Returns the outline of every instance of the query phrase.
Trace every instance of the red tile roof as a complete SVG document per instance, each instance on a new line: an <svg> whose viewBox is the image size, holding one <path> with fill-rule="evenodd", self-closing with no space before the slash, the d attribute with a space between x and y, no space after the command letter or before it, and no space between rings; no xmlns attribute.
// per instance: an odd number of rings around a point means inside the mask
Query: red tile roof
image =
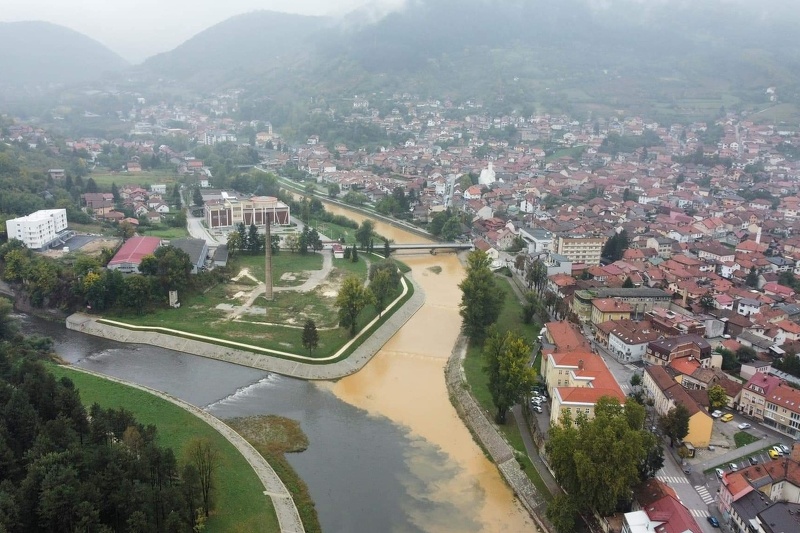
<svg viewBox="0 0 800 533"><path fill-rule="evenodd" d="M107 266L112 266L124 263L139 264L144 256L153 254L160 245L161 239L157 237L133 237L126 241L118 251Z"/></svg>

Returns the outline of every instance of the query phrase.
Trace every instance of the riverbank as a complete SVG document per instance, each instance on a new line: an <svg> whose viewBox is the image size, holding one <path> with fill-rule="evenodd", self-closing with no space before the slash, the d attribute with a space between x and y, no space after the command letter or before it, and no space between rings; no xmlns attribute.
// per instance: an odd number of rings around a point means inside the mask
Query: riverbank
<svg viewBox="0 0 800 533"><path fill-rule="evenodd" d="M151 405L150 397L175 405L197 419L198 423L207 425L217 437L222 438L235 448L235 452L242 458L257 477L263 489L263 495L269 497L274 510L273 527L266 524L244 524L256 527L263 527L270 531L274 530L275 518L280 531L286 533L304 533L304 528L290 493L264 457L242 437L222 421L205 411L171 395L134 383L77 367L54 367L54 373L68 375L82 392L82 401L90 404L96 401L105 407L123 407L131 411L141 423L158 425L159 421L173 418L164 415L164 405ZM254 504L252 493L235 495L241 488L236 469L229 465L230 469L227 473L233 483L222 483L230 486L222 489L226 497L220 499L219 505L235 508L246 503L247 508ZM92 395L87 378L98 380L107 385L114 384L133 389L121 395L115 395L112 391L104 390ZM187 438L199 435L201 431L185 423L180 429L173 427L167 436L174 439L177 432L185 432ZM224 527L229 527L243 518L234 511ZM130 397L137 394L146 394L140 398ZM266 517L258 517L260 521Z"/></svg>
<svg viewBox="0 0 800 533"><path fill-rule="evenodd" d="M411 279L415 291L410 298L361 343L346 359L327 364L314 364L282 358L184 337L151 331L139 331L99 321L99 317L78 313L69 316L66 321L67 329L125 343L145 344L218 360L307 380L335 380L354 373L363 368L389 339L422 307L425 301L425 294L415 281Z"/></svg>

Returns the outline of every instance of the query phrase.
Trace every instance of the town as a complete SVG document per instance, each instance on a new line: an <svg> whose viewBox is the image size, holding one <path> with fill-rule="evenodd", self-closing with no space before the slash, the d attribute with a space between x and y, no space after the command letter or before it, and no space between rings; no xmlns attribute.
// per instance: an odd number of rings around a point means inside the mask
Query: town
<svg viewBox="0 0 800 533"><path fill-rule="evenodd" d="M193 202L198 229L170 242L190 253L193 272L226 264L226 237L241 222L264 231L265 224L290 225L290 206L277 198L236 190L250 173L276 173L284 186L400 221L443 240L465 242L488 255L494 270L507 272L522 292L534 292L554 319L544 323L539 340L543 385L526 402L543 457L548 429L559 425L564 414L594 418L594 407L601 398L643 399L653 431L676 444L660 472L637 492L633 511L607 520L607 531L646 532L656 522L660 531L701 531L696 519L718 528L720 521L738 530L779 531L765 524L792 523L800 490L800 450L787 447L800 433L800 236L800 159L800 132L785 130L733 113L721 113L714 122L663 125L637 117L579 119L561 115L489 115L480 103L430 100L407 94L356 96L345 109L313 109L310 116L372 132L374 139L357 141L312 133L298 143L283 138L266 120L235 121L239 93L233 91L187 105L155 103L139 96L134 109L118 111L119 120L131 126L127 136L62 138L34 125L15 121L3 128L3 142L80 162L83 182L93 182L80 196L80 205L39 210L6 220L8 237L21 240L29 249L69 251L81 238L68 228L68 209L131 233L177 219L179 233L188 220L180 210L195 190L202 200ZM158 237L129 240L107 267L136 272L130 256L140 259L160 246ZM40 169L54 185L74 181L74 167ZM669 432L659 422L678 413L687 418L686 431ZM97 173L114 186L93 183ZM222 162L216 149L235 154ZM152 168L170 169L153 179Z"/></svg>

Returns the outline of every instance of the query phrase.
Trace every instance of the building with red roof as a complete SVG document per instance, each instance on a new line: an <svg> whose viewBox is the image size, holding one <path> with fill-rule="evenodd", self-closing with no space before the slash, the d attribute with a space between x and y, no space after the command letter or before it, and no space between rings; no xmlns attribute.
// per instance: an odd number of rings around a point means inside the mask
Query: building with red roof
<svg viewBox="0 0 800 533"><path fill-rule="evenodd" d="M573 351L564 353L546 353L542 365L542 374L545 378L552 401L551 410L551 425L559 424L563 412L569 413L573 419L578 415L584 415L589 419L593 418L595 405L600 398L606 396L618 399L621 404L625 402L626 397L604 361L599 355L586 351Z"/></svg>
<svg viewBox="0 0 800 533"><path fill-rule="evenodd" d="M144 257L154 253L161 243L161 239L157 237L132 237L125 242L107 265L108 270L118 270L123 273L139 273L139 265Z"/></svg>

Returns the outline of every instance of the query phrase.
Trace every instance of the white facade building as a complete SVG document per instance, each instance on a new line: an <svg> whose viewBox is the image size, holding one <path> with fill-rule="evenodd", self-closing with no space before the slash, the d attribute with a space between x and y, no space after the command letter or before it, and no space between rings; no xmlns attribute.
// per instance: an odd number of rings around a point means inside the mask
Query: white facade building
<svg viewBox="0 0 800 533"><path fill-rule="evenodd" d="M17 239L21 241L30 249L42 249L46 247L56 239L59 233L67 229L68 223L65 209L53 209L49 210L41 210L24 217L8 220L6 224L9 239Z"/></svg>

